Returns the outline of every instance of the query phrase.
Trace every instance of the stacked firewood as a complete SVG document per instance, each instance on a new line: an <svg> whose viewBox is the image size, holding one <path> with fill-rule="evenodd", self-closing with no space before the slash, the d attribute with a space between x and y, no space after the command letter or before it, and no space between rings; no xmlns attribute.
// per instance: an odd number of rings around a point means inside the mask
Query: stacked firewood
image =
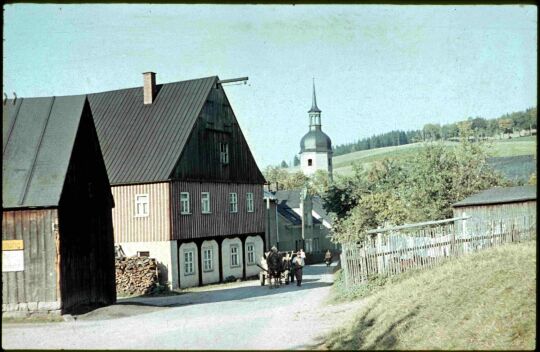
<svg viewBox="0 0 540 352"><path fill-rule="evenodd" d="M143 294L151 293L156 289L158 282L158 268L156 260L154 258L144 257L123 257L115 259L116 269L116 289L117 293L126 295Z"/></svg>

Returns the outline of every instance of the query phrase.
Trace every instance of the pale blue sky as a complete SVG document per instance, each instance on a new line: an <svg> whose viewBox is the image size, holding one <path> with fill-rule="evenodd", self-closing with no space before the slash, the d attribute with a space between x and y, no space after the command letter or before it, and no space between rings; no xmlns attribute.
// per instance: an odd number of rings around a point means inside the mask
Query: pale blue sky
<svg viewBox="0 0 540 352"><path fill-rule="evenodd" d="M417 129L428 123L449 123L473 116L495 118L507 112L522 110L537 104L537 14L535 6L466 6L296 5L127 5L123 4L57 5L16 4L4 6L4 90L11 98L13 90L22 97L79 94L142 86L142 72L155 71L159 84L215 75L222 79L249 76L248 84L229 86L225 88L241 127L261 168L285 159L289 162L299 150L299 141L308 129L308 111L311 105L311 83L315 76L318 106L322 111L323 129L337 145L394 129Z"/></svg>

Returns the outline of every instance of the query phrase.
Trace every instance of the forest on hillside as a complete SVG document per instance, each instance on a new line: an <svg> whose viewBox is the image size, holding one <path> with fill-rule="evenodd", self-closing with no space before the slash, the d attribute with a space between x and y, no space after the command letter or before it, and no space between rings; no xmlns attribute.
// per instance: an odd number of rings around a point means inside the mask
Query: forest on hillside
<svg viewBox="0 0 540 352"><path fill-rule="evenodd" d="M459 124L468 124L477 138L488 138L499 137L521 131L527 131L531 132L537 128L537 108L535 107L521 111L503 115L498 118L492 119L487 119L480 117L470 117L466 120L443 125L431 123L424 125L422 129L406 131L396 130L362 139L355 142L333 146L333 156L341 155L353 152L391 146L395 146L429 140L457 140L459 136Z"/></svg>

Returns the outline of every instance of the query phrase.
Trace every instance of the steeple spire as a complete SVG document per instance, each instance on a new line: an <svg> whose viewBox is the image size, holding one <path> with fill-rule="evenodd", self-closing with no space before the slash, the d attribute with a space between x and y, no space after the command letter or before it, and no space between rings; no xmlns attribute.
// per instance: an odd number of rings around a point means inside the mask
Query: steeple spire
<svg viewBox="0 0 540 352"><path fill-rule="evenodd" d="M316 98L316 94L315 90L314 77L313 79L313 90L312 105L311 109L307 112L311 113L314 112L319 113L322 111L317 107Z"/></svg>

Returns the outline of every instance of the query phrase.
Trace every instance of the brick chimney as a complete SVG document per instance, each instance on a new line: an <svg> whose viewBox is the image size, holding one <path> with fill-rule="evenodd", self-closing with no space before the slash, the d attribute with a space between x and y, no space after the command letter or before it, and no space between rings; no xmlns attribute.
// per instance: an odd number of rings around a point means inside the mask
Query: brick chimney
<svg viewBox="0 0 540 352"><path fill-rule="evenodd" d="M145 105L150 104L152 104L155 98L156 92L156 86L155 73L153 72L145 72L144 74L143 72L144 82L144 103Z"/></svg>

